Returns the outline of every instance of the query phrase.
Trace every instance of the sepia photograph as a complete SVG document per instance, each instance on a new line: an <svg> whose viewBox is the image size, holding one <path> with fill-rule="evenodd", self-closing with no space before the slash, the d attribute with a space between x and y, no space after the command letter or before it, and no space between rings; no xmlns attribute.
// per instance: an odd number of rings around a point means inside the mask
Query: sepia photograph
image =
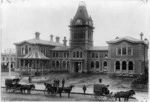
<svg viewBox="0 0 150 102"><path fill-rule="evenodd" d="M115 102L149 102L149 57L150 53L149 49L150 31L150 0L0 0L0 30L1 34L0 38L1 64L1 96L0 101L5 102L16 101L20 102L36 101L84 101Z"/></svg>

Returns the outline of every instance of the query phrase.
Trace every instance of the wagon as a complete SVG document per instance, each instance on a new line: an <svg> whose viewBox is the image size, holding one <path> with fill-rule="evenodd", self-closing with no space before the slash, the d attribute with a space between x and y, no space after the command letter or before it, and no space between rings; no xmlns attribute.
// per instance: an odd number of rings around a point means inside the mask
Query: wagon
<svg viewBox="0 0 150 102"><path fill-rule="evenodd" d="M10 79L5 79L5 81L6 91L9 92L7 91L12 92L10 91L15 92L16 90L20 90L21 86L22 85L18 84L20 80L19 78L8 78Z"/></svg>
<svg viewBox="0 0 150 102"><path fill-rule="evenodd" d="M48 96L49 95L56 95L58 92L58 87L57 87L52 83L44 83L45 86L44 95Z"/></svg>
<svg viewBox="0 0 150 102"><path fill-rule="evenodd" d="M110 101L114 100L114 98L111 91L111 94L108 88L109 86L110 85L100 84L94 84L93 89L94 98L98 99L99 100L103 100L107 101L105 100L109 101L112 100Z"/></svg>

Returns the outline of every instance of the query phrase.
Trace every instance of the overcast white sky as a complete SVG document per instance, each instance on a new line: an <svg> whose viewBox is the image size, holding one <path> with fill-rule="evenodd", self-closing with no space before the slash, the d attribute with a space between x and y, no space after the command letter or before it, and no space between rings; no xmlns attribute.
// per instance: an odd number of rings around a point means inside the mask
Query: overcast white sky
<svg viewBox="0 0 150 102"><path fill-rule="evenodd" d="M59 36L61 37L60 41L62 42L64 36L66 36L68 40L70 36L69 26L70 22L70 21L74 16L77 10L80 0L8 0L12 3L8 3L7 0L3 0L2 9L2 25L0 26L2 29L2 51L4 51L4 49L11 48L15 48L15 45L13 43L19 42L25 40L31 39L35 37L34 33L37 31L41 33L40 38L42 39L49 40L50 38L50 34L54 34L54 37ZM149 0L146 4L145 0L83 0L85 1L88 12L88 14L92 17L94 24L95 29L94 30L94 45L97 46L107 46L107 45L106 41L114 39L117 36L121 37L126 36L130 36L136 38L140 38L139 34L142 32L144 33L144 37L148 38L149 41L150 39L150 11L149 7L150 2Z"/></svg>

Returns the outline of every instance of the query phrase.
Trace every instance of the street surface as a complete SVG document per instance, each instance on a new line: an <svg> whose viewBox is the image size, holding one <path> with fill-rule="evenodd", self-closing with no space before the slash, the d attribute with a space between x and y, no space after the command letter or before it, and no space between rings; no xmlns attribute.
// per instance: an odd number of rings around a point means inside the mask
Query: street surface
<svg viewBox="0 0 150 102"><path fill-rule="evenodd" d="M91 101L89 100L93 101L95 100L91 95L87 95L83 96L85 95L75 94L71 94L71 97L69 98L67 98L67 94L65 93L62 94L63 97L61 99L58 95L56 96L50 96L48 97L44 96L44 92L32 91L32 95L24 94L19 94L9 93L5 92L5 89L2 89L1 93L2 95L2 99L8 101L6 100L10 101L13 100L13 101L17 100L15 101L22 101L20 100L25 101L29 100L32 101L44 101L48 100L53 101L78 101L76 100L83 101L81 100L86 101ZM65 83L69 86L70 84L74 84L75 86L72 90L72 92L84 93L83 92L81 85L82 87L82 81L84 80L69 80L69 78L67 83ZM130 98L131 102L133 101L142 100L147 100L148 98L148 92L137 92L136 90L136 95L133 96L137 99L131 99ZM117 92L119 90L123 91L128 90L130 89L126 88L122 88L114 87L110 86L109 88L110 92ZM92 83L88 83L89 87L88 85L86 93L88 93L92 94L93 92L93 85L91 80L90 82ZM44 84L42 83L34 83L36 87L36 89L44 90L45 88ZM2 81L1 86L5 86L4 83L5 83L5 79L9 77L7 75L6 73L2 73ZM28 77L24 77L20 82L22 84L27 84L28 82ZM13 73L12 72L12 76L17 74ZM108 82L105 82L106 81L108 80L104 80L104 82L107 83L108 85ZM42 78L43 81L46 78ZM35 79L33 81L37 80L39 79ZM124 86L128 86L126 85L124 84ZM80 83L78 82L81 81ZM117 84L116 82L115 85ZM111 83L110 85L112 85Z"/></svg>

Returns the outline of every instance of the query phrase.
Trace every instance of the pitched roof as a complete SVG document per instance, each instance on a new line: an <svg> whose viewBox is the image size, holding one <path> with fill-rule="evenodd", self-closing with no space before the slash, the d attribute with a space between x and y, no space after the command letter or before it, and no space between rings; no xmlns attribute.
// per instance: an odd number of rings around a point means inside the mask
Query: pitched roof
<svg viewBox="0 0 150 102"><path fill-rule="evenodd" d="M61 43L55 42L54 41L50 41L39 39L33 38L35 39L31 39L20 42L14 44L17 45L19 45L26 42L30 44L40 44L45 45L58 46L65 46Z"/></svg>
<svg viewBox="0 0 150 102"><path fill-rule="evenodd" d="M126 37L119 37L121 38L118 37L115 39L114 40L106 41L108 44L111 43L117 43L124 40L134 43L145 43L143 44L147 45L147 41L137 39L129 36L124 36Z"/></svg>
<svg viewBox="0 0 150 102"><path fill-rule="evenodd" d="M70 47L68 46L64 46L62 47L56 47L51 50L53 51L68 51Z"/></svg>
<svg viewBox="0 0 150 102"><path fill-rule="evenodd" d="M43 59L48 60L50 58L47 57L41 52L37 50L31 50L27 55L22 58L25 59Z"/></svg>
<svg viewBox="0 0 150 102"><path fill-rule="evenodd" d="M84 2L80 2L79 6L75 15L74 18L75 19L79 18L85 20L89 19L89 17L85 4L81 4Z"/></svg>
<svg viewBox="0 0 150 102"><path fill-rule="evenodd" d="M89 50L92 51L108 51L108 46L93 46L92 48L91 46Z"/></svg>

